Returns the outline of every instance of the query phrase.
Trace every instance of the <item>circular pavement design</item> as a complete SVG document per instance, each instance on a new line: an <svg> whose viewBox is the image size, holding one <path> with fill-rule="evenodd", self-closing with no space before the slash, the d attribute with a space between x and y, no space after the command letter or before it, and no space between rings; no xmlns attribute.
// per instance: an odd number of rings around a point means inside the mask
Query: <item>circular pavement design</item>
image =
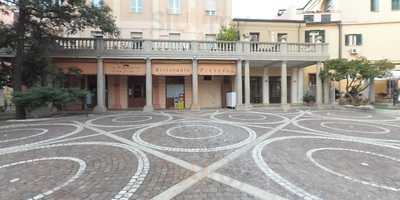
<svg viewBox="0 0 400 200"><path fill-rule="evenodd" d="M288 137L280 137L267 140L253 148L252 156L256 164L270 179L301 198L306 199L338 199L348 200L353 199L396 199L400 190L400 172L400 148L380 143L376 143L369 141L356 141L351 139L310 136L292 136Z"/></svg>
<svg viewBox="0 0 400 200"><path fill-rule="evenodd" d="M400 119L399 117L395 117L386 115L384 115L377 113L359 111L343 110L329 110L327 111L312 111L310 112L313 116L329 118L343 120L348 120L346 119L357 121L378 121L382 122L387 121L387 122L394 121L399 121Z"/></svg>
<svg viewBox="0 0 400 200"><path fill-rule="evenodd" d="M0 126L0 148L10 148L18 146L26 146L44 143L53 141L68 137L78 133L82 131L84 128L76 124L70 123L51 123L47 124L16 124L10 125Z"/></svg>
<svg viewBox="0 0 400 200"><path fill-rule="evenodd" d="M172 120L172 116L169 115L164 113L141 113L135 112L137 113L130 113L118 114L106 115L95 118L87 121L86 123L90 126L108 128L116 128L139 127L158 123L165 122Z"/></svg>
<svg viewBox="0 0 400 200"><path fill-rule="evenodd" d="M211 152L227 150L237 148L247 144L256 139L257 136L255 132L249 128L238 125L215 122L207 121L181 121L177 122L171 122L149 126L135 132L131 138L136 142L147 147L164 151L185 152Z"/></svg>
<svg viewBox="0 0 400 200"><path fill-rule="evenodd" d="M331 120L309 119L300 119L302 120L293 121L294 125L306 131L310 134L330 136L336 136L343 137L341 136L357 137L365 139L370 139L379 140L387 142L400 142L400 135L398 134L400 131L400 127L395 125L390 125L386 123L370 122L365 121L337 120Z"/></svg>
<svg viewBox="0 0 400 200"><path fill-rule="evenodd" d="M146 156L143 152L133 149L129 146L116 143L96 142L83 142L77 143L60 144L15 148L6 152L0 152L0 158L0 197L3 199L40 199L50 197L57 199L62 199L67 191L69 197L80 199L84 199L95 192L100 195L95 198L119 200L127 199L133 195L135 191L139 188L148 173L150 165Z"/></svg>
<svg viewBox="0 0 400 200"><path fill-rule="evenodd" d="M249 112L230 112L216 113L212 115L211 114L211 119L227 123L239 123L255 125L260 125L265 124L263 125L272 124L278 124L283 123L289 120L289 119L285 117L278 114L270 113L266 113L247 111Z"/></svg>

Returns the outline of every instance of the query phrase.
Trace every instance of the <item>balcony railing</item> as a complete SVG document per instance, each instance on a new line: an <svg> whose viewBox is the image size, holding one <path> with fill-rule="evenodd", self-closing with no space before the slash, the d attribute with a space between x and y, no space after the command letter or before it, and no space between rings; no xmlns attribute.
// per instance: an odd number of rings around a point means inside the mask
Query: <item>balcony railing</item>
<svg viewBox="0 0 400 200"><path fill-rule="evenodd" d="M242 59L261 60L277 59L294 60L315 60L319 61L329 58L328 48L328 44L322 43L279 43L257 42L227 41L198 41L176 40L152 40L120 39L86 38L58 38L53 51L53 57L83 57L87 58L91 57L124 58L155 57L153 58L180 58L184 59L192 57L216 58Z"/></svg>

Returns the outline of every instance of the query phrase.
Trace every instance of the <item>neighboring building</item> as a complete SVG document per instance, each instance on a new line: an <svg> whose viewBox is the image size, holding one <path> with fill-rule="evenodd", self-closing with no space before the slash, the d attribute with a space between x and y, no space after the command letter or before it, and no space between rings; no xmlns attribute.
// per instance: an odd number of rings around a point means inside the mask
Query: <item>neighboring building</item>
<svg viewBox="0 0 400 200"><path fill-rule="evenodd" d="M393 71L393 80L376 79L375 88L370 94L369 98L374 102L375 96L378 97L377 101L384 101L390 99L393 89L400 86L400 71L400 56L399 52L400 40L400 7L400 0L321 0L310 0L304 7L296 10L292 9L280 10L278 14L278 19L297 20L303 20L306 22L305 31L305 38L306 42L312 42L319 36L323 42L329 43L329 54L331 58L343 58L354 59L360 57L365 57L372 60L388 59L399 66ZM306 73L316 73L310 69L306 69Z"/></svg>

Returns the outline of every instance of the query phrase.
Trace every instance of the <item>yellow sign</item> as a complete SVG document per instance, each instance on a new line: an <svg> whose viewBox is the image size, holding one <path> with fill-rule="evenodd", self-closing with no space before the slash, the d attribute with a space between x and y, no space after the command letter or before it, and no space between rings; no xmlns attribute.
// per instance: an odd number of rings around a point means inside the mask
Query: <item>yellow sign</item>
<svg viewBox="0 0 400 200"><path fill-rule="evenodd" d="M236 73L236 68L235 64L207 64L203 63L205 64L199 64L198 73L200 75L235 75Z"/></svg>
<svg viewBox="0 0 400 200"><path fill-rule="evenodd" d="M104 63L104 70L105 74L110 75L135 75L144 76L145 74L145 64L143 63Z"/></svg>
<svg viewBox="0 0 400 200"><path fill-rule="evenodd" d="M171 76L187 76L192 74L192 66L191 64L177 63L166 63L164 64L153 64L152 67L152 72L154 75Z"/></svg>

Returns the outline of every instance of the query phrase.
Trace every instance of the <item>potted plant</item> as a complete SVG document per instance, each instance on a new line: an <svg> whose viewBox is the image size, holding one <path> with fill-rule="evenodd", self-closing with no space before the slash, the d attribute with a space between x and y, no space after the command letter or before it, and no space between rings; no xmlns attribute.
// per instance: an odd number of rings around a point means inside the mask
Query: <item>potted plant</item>
<svg viewBox="0 0 400 200"><path fill-rule="evenodd" d="M316 100L315 96L310 94L310 93L307 92L303 97L303 102L308 106L313 106L315 104Z"/></svg>

